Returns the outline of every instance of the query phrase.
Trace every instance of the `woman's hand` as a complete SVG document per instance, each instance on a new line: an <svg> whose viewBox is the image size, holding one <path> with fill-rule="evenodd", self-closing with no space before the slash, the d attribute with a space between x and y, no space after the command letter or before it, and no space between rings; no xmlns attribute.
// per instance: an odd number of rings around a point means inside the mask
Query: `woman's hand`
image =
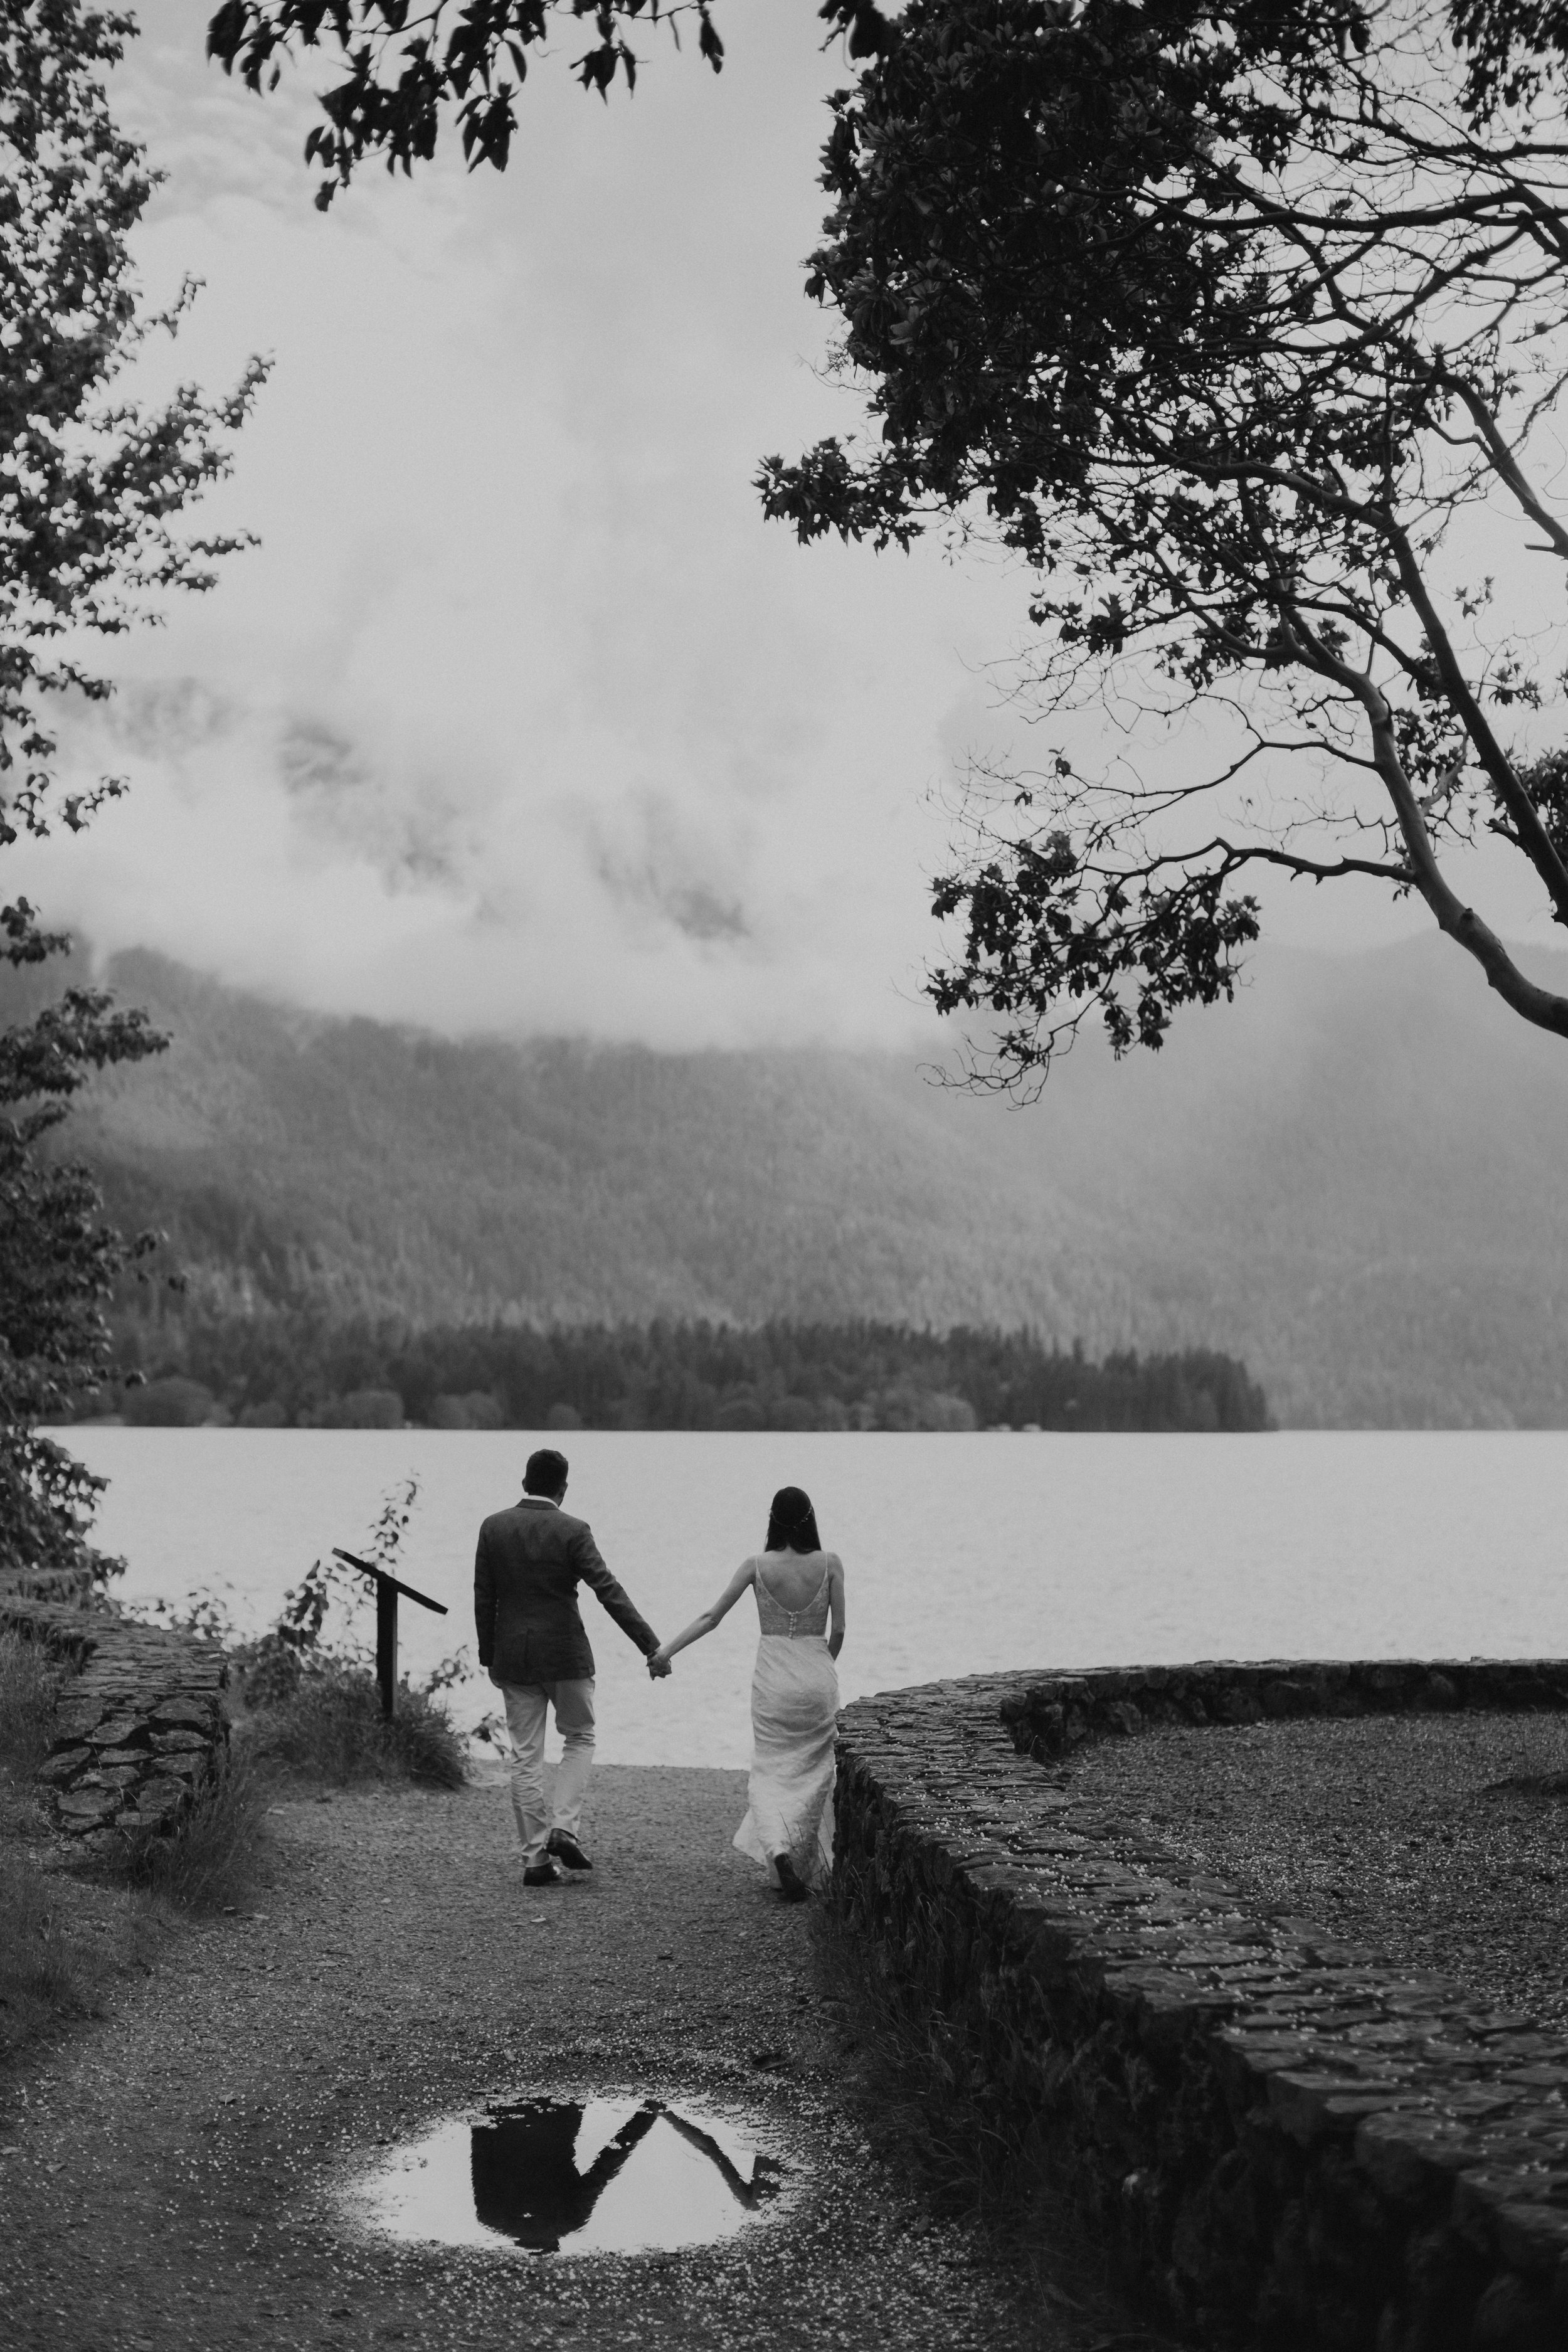
<svg viewBox="0 0 1568 2352"><path fill-rule="evenodd" d="M672 1672L669 1652L663 1644L647 1655L647 1665L650 1678L657 1679L668 1677Z"/></svg>

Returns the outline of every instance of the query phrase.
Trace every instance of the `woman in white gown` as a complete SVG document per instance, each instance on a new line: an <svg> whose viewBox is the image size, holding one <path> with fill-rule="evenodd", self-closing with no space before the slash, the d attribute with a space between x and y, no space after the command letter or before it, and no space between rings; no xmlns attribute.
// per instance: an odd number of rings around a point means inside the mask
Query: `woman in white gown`
<svg viewBox="0 0 1568 2352"><path fill-rule="evenodd" d="M810 1498L798 1487L784 1487L773 1496L763 1551L744 1560L715 1603L649 1657L653 1672L713 1629L750 1586L756 1593L761 1633L752 1689L753 1754L749 1787L749 1809L732 1843L773 1872L785 1898L799 1901L824 1876L832 1857L836 1721L839 1702L836 1664L845 1635L844 1570L837 1555L823 1550Z"/></svg>

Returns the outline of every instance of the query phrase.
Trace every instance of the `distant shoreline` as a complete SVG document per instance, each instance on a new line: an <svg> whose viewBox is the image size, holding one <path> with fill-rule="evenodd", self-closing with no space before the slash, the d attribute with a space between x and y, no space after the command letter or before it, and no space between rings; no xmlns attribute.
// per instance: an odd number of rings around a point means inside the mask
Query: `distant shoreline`
<svg viewBox="0 0 1568 2352"><path fill-rule="evenodd" d="M596 1435L819 1435L845 1437L916 1435L1274 1435L1285 1425L1271 1423L1258 1429L1225 1431L1125 1428L1110 1430L1079 1423L1048 1427L1038 1423L975 1425L969 1428L816 1428L805 1431L793 1424L756 1423L742 1427L705 1425L674 1427L659 1424L579 1424L564 1430L561 1424L490 1423L481 1429L406 1420L395 1422L236 1422L231 1418L213 1418L198 1422L132 1421L123 1414L106 1413L37 1425L47 1433L64 1438L74 1430L174 1428L211 1430L247 1433L362 1433L372 1431L411 1432L437 1434L562 1437L590 1433Z"/></svg>
<svg viewBox="0 0 1568 2352"><path fill-rule="evenodd" d="M705 1320L523 1326L501 1322L416 1327L387 1318L326 1319L304 1310L264 1315L170 1314L148 1329L132 1323L121 1333L121 1369L133 1385L105 1384L92 1400L96 1414L138 1424L474 1430L682 1429L717 1432L1255 1431L1269 1426L1268 1399L1240 1360L1204 1346L1149 1353L1113 1349L1099 1360L1027 1329L960 1325L942 1330L866 1319L812 1323L776 1318L747 1328Z"/></svg>

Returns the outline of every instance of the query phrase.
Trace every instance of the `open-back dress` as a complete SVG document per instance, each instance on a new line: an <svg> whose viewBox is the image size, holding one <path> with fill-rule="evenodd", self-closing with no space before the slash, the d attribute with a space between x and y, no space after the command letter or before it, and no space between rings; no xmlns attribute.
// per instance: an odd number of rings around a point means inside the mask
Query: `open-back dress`
<svg viewBox="0 0 1568 2352"><path fill-rule="evenodd" d="M749 1784L749 1810L732 1841L735 1846L771 1871L775 1855L786 1852L806 1884L821 1883L832 1859L836 1721L839 1702L837 1671L826 1637L829 1611L829 1574L825 1569L817 1591L803 1608L792 1612L780 1603L765 1581L763 1559L758 1559L754 1580L761 1628L752 1689L753 1755Z"/></svg>

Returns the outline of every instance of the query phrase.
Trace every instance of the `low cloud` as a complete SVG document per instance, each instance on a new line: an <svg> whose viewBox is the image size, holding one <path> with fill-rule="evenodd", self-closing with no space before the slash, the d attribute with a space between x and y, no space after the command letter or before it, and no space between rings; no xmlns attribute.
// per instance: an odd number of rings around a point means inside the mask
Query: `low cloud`
<svg viewBox="0 0 1568 2352"><path fill-rule="evenodd" d="M590 823L595 870L614 901L629 917L669 924L696 942L739 942L752 935L742 904L744 885L750 880L747 834L752 829L731 822L721 835L696 827L674 802L651 793L617 811L613 831L596 818Z"/></svg>
<svg viewBox="0 0 1568 2352"><path fill-rule="evenodd" d="M800 260L818 235L822 94L844 77L795 8L748 13L720 82L661 47L631 103L590 107L562 72L531 76L514 165L503 180L446 164L406 184L373 171L322 216L298 154L310 110L302 87L259 103L201 63L200 25L181 0L153 0L120 89L122 110L168 174L139 244L149 295L162 299L192 270L206 288L176 349L149 345L142 388L233 383L253 350L272 354L276 371L200 527L258 530L261 551L226 562L217 591L171 608L160 631L116 643L121 690L108 709L67 712L61 744L73 777L125 772L133 788L83 835L9 855L5 881L109 950L142 944L303 1005L465 1031L582 1033L668 1046L816 1041L900 1044L930 1030L919 982L936 944L927 879L947 864L952 779L1004 735L986 669L1019 641L1026 587L1008 565L800 546L761 518L752 480L759 457L859 426L858 402L818 373L829 327L802 295ZM1339 909L1279 890L1286 935L1322 937ZM1360 900L1342 943L1386 933Z"/></svg>
<svg viewBox="0 0 1568 2352"><path fill-rule="evenodd" d="M918 1007L921 901L914 874L902 901L870 902L844 876L820 797L784 790L752 804L694 782L683 793L598 772L564 790L553 764L538 773L523 747L473 743L438 770L387 720L357 734L345 721L216 698L196 686L127 684L105 713L73 713L63 743L74 772L122 772L132 787L86 834L16 852L8 877L107 952L145 944L242 985L321 1009L418 1023L449 1032L585 1033L670 1046L811 1041L901 1043L925 1024Z"/></svg>

